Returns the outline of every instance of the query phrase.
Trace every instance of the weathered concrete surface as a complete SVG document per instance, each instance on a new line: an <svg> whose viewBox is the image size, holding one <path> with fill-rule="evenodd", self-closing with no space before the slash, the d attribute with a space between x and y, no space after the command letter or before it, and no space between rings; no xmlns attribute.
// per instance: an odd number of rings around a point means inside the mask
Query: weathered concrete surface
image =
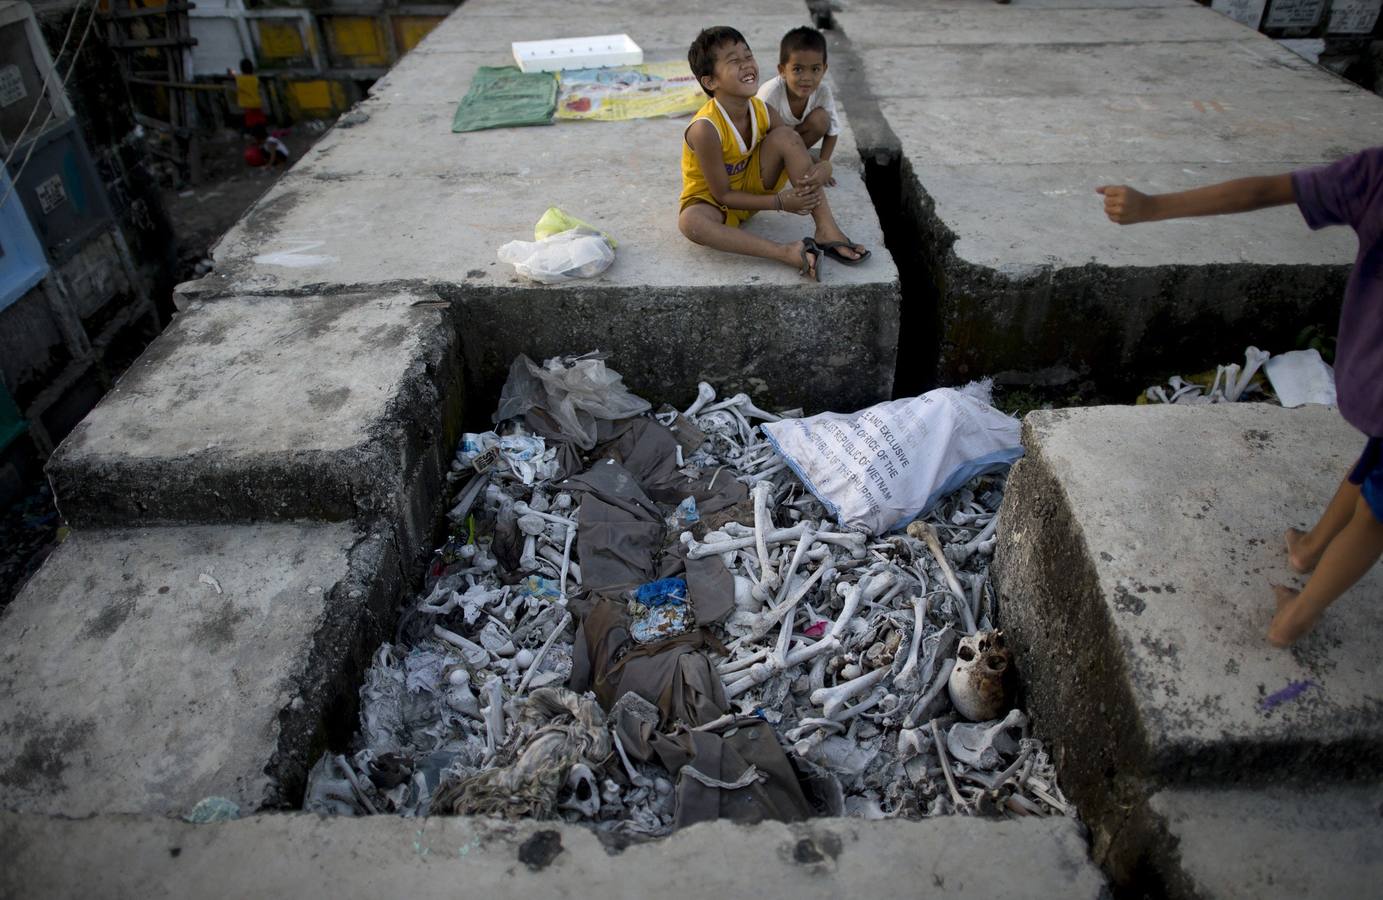
<svg viewBox="0 0 1383 900"><path fill-rule="evenodd" d="M321 752L332 717L348 721L364 659L381 638L379 626L398 587L398 564L385 537L358 534L352 526L292 524L76 532L51 556L0 619L0 771L4 808L73 817L119 812L182 814L209 794L232 798L247 812L298 801L307 770Z"/></svg>
<svg viewBox="0 0 1383 900"><path fill-rule="evenodd" d="M1309 64L1259 34L1189 0L1105 3L1082 0L1018 0L1008 5L931 0L912 3L860 0L835 13L837 76L860 124L862 147L899 154L905 209L926 248L923 278L934 290L942 322L941 369L948 380L995 372L1012 381L1054 365L1115 387L1220 359L1224 347L1287 345L1304 324L1333 324L1356 240L1346 229L1311 234L1293 208L1242 216L1119 227L1105 220L1095 185L1127 182L1148 191L1178 190L1228 178L1285 171L1327 162L1374 143L1383 127L1383 100Z"/></svg>
<svg viewBox="0 0 1383 900"><path fill-rule="evenodd" d="M994 568L1005 626L1017 647L1036 729L1056 745L1066 786L1094 831L1096 857L1125 877L1150 840L1140 804L1158 784L1266 782L1287 778L1376 777L1383 768L1383 699L1372 636L1383 628L1383 612L1373 600L1383 592L1383 569L1377 569L1333 606L1317 629L1288 651L1271 648L1264 636L1275 605L1268 583L1302 583L1286 565L1282 534L1287 526L1310 527L1361 450L1364 439L1328 408L1286 410L1263 403L1206 407L1107 407L1031 413L1023 424L1026 455L1010 475L1001 518ZM1269 708L1262 701L1275 692L1302 680L1311 685L1300 697Z"/></svg>
<svg viewBox="0 0 1383 900"><path fill-rule="evenodd" d="M1184 875L1175 888L1184 896L1238 900L1293 900L1304 897L1366 896L1374 894L1383 878L1383 788L1377 784L1313 786L1308 789L1267 788L1254 791L1201 789L1163 791L1151 798L1152 811L1164 818Z"/></svg>
<svg viewBox="0 0 1383 900"><path fill-rule="evenodd" d="M461 369L455 335L443 309L447 304L431 293L374 291L323 297L239 297L190 304L61 446L48 468L64 516L78 526L176 520L367 519L382 516L401 523L409 544L422 543L444 498L440 478L459 431Z"/></svg>
<svg viewBox="0 0 1383 900"><path fill-rule="evenodd" d="M472 0L433 32L358 108L369 120L327 134L217 246L215 274L180 287L183 298L259 293L298 294L407 284L426 285L453 301L470 377L480 393L496 390L515 352L539 355L603 349L634 391L676 402L701 378L714 378L727 390L752 389L810 409L859 407L891 393L900 303L896 269L886 251L848 125L835 155L837 181L830 200L842 229L875 250L872 260L854 268L825 261L822 284L808 283L787 266L712 251L689 243L676 228L682 117L451 134L452 115L478 66L510 64L510 41L566 31L538 23L579 20L590 33L627 31L645 48L647 60L683 59L692 37L719 15L713 7L682 4L673 16L662 3L532 3L517 11L511 4ZM511 240L531 240L533 225L548 206L559 206L611 232L620 242L614 265L599 279L546 287L527 283L495 258L498 247ZM735 22L758 49L763 77L772 75L781 33L809 19L799 0L772 0ZM767 213L754 219L749 229L785 242L813 233L810 218Z"/></svg>
<svg viewBox="0 0 1383 900"><path fill-rule="evenodd" d="M324 819L307 815L271 815L219 825L193 826L176 821L112 816L77 822L0 813L0 837L7 849L7 865L0 873L0 893L9 896L73 896L96 889L102 897L157 897L330 896L343 898L492 896L617 898L739 896L825 898L848 896L1021 897L1106 898L1102 876L1088 860L1077 823L1060 819L990 822L958 817L918 822L823 819L802 825L702 823L678 832L675 838L620 850L604 848L589 829L550 823L508 823L465 817L410 820L382 816L365 819Z"/></svg>

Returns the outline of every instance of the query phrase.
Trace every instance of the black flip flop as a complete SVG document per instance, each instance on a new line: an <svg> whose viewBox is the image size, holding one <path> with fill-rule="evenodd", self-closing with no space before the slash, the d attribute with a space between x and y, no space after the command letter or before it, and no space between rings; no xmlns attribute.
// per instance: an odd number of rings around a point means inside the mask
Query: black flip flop
<svg viewBox="0 0 1383 900"><path fill-rule="evenodd" d="M836 248L847 247L853 249L856 245L852 240L825 242L817 245L820 250L833 259L847 265L855 265L869 258L873 254L867 249L863 250L857 258L850 258L839 252Z"/></svg>
<svg viewBox="0 0 1383 900"><path fill-rule="evenodd" d="M823 259L823 251L811 237L805 237L801 240L803 245L801 253L802 268L798 270L800 275L811 277L815 281L820 282L820 264ZM814 254L816 260L809 264L808 259L808 254Z"/></svg>

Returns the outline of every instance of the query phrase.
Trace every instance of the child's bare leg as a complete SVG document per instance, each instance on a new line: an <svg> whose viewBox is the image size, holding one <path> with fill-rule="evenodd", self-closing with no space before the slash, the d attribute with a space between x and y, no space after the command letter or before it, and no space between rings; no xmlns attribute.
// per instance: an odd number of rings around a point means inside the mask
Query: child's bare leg
<svg viewBox="0 0 1383 900"><path fill-rule="evenodd" d="M1315 568L1326 548L1335 536L1343 530L1353 517L1360 494L1360 487L1345 479L1341 483L1337 491L1319 520L1308 533L1290 527L1285 535L1289 564L1298 573L1307 574Z"/></svg>
<svg viewBox="0 0 1383 900"><path fill-rule="evenodd" d="M1299 594L1279 586L1273 586L1280 604L1268 631L1268 640L1276 646L1286 647L1309 631L1330 604L1362 578L1383 554L1383 526L1362 497L1357 497L1351 517L1346 524L1329 542L1305 588Z"/></svg>
<svg viewBox="0 0 1383 900"><path fill-rule="evenodd" d="M766 185L775 185L785 167L790 181L795 187L814 162L797 132L789 126L780 126L771 130L766 137L760 153L761 182ZM818 243L844 241L848 240L837 224L830 210L828 201L823 190L818 205L811 211L816 227L815 237ZM859 245L840 247L838 251L852 259L859 258L864 248Z"/></svg>
<svg viewBox="0 0 1383 900"><path fill-rule="evenodd" d="M830 123L830 116L824 108L819 108L811 112L800 124L794 127L807 148L811 148L825 137Z"/></svg>
<svg viewBox="0 0 1383 900"><path fill-rule="evenodd" d="M723 251L781 261L796 268L801 268L803 243L798 241L787 244L780 244L758 235L725 224L723 212L709 204L698 202L684 209L679 216L679 231L695 243ZM815 254L807 253L808 274L812 274L816 266Z"/></svg>

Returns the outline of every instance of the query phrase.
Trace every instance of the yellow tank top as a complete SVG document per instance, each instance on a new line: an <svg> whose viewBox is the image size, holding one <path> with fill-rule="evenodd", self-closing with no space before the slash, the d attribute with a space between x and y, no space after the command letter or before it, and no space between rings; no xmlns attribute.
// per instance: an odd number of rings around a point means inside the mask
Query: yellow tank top
<svg viewBox="0 0 1383 900"><path fill-rule="evenodd" d="M769 116L766 104L756 96L750 99L750 111L752 140L748 145L718 102L713 97L698 111L686 128L703 118L715 126L720 136L722 157L732 190L742 190L752 152L769 131ZM687 142L684 129L681 166L683 178L682 204L692 197L711 198L710 189L698 162L695 152Z"/></svg>
<svg viewBox="0 0 1383 900"><path fill-rule="evenodd" d="M262 108L262 100L260 92L260 82L257 75L235 75L236 93L236 104L241 110Z"/></svg>

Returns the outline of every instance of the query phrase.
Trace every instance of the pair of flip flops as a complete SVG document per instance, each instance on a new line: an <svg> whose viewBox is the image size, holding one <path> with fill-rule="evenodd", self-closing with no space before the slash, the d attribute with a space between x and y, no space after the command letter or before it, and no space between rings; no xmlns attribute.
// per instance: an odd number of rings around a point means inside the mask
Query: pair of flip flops
<svg viewBox="0 0 1383 900"><path fill-rule="evenodd" d="M869 258L872 252L864 249L857 258L851 258L840 252L839 248L845 247L853 249L856 245L851 240L817 243L812 237L804 237L801 255L802 267L798 273L802 275L810 275L814 280L819 282L819 265L824 255L847 265L855 265ZM808 254L815 254L815 264L809 262Z"/></svg>

